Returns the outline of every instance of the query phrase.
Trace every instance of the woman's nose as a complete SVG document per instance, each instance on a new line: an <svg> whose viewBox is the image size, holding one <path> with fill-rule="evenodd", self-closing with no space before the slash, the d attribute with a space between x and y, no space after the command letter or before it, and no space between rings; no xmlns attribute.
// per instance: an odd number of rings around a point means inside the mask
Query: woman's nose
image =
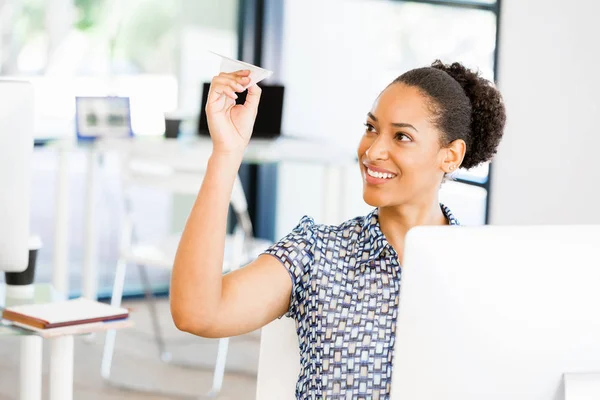
<svg viewBox="0 0 600 400"><path fill-rule="evenodd" d="M385 141L380 135L371 143L371 146L366 150L366 154L369 160L383 160L387 159L388 155L387 143Z"/></svg>

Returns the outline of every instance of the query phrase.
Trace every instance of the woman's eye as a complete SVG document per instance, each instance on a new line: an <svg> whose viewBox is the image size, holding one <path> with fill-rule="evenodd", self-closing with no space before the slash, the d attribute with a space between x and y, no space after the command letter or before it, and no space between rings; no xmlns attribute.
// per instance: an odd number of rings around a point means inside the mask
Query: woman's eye
<svg viewBox="0 0 600 400"><path fill-rule="evenodd" d="M412 140L408 135L401 133L397 133L396 138L397 140L402 141L412 141Z"/></svg>
<svg viewBox="0 0 600 400"><path fill-rule="evenodd" d="M375 132L375 128L369 123L365 123L364 125L365 125L367 133L368 132Z"/></svg>

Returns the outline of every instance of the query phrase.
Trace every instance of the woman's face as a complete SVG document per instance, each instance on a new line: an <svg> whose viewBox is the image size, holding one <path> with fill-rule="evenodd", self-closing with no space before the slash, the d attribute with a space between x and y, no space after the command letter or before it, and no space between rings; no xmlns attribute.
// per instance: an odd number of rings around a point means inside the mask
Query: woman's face
<svg viewBox="0 0 600 400"><path fill-rule="evenodd" d="M367 115L365 131L358 148L358 155L363 181L363 197L366 203L375 207L394 206L417 202L421 199L426 199L438 189L444 174L450 166L447 151L440 147L440 133L431 122L432 117L426 103L426 99L417 88L401 84L392 84L382 92Z"/></svg>

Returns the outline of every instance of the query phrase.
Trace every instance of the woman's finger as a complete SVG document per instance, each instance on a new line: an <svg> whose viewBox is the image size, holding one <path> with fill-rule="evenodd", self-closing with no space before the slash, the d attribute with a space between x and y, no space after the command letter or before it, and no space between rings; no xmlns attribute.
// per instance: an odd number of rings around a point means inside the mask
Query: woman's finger
<svg viewBox="0 0 600 400"><path fill-rule="evenodd" d="M229 79L230 79L235 81L241 83L244 81L249 82L249 73L247 74L227 73L221 73L214 78Z"/></svg>
<svg viewBox="0 0 600 400"><path fill-rule="evenodd" d="M249 76L251 71L249 70L237 70L239 71L229 72L230 73L224 72L222 72L218 75L221 76L241 76L239 77Z"/></svg>
<svg viewBox="0 0 600 400"><path fill-rule="evenodd" d="M247 106L254 108L257 108L259 104L262 91L262 90L256 83L248 88L248 94L245 101L244 105Z"/></svg>
<svg viewBox="0 0 600 400"><path fill-rule="evenodd" d="M238 84L233 81L223 81L222 78L214 78L209 90L208 98L207 99L207 103L213 103L219 100L221 95L225 95L235 100L238 98L236 91L242 91L241 85Z"/></svg>
<svg viewBox="0 0 600 400"><path fill-rule="evenodd" d="M237 94L230 88L228 86L220 85L222 86L217 86L212 88L207 100L207 103L213 103L217 101L224 95L234 100L238 98Z"/></svg>
<svg viewBox="0 0 600 400"><path fill-rule="evenodd" d="M210 87L207 103L213 103L219 100L219 99L223 94L234 100L238 98L236 92L243 92L245 88L250 82L250 70L242 70L231 73L221 73L217 76L213 77Z"/></svg>
<svg viewBox="0 0 600 400"><path fill-rule="evenodd" d="M244 84L249 82L247 81L242 78L234 79L236 78L218 76L213 79L213 84L217 85L217 84L230 86L234 91L240 92L244 91L245 86L246 85Z"/></svg>
<svg viewBox="0 0 600 400"><path fill-rule="evenodd" d="M248 70L242 70L232 73L221 73L216 77L223 78L227 78L232 79L241 84L245 87L249 84L251 80L250 75L250 71Z"/></svg>

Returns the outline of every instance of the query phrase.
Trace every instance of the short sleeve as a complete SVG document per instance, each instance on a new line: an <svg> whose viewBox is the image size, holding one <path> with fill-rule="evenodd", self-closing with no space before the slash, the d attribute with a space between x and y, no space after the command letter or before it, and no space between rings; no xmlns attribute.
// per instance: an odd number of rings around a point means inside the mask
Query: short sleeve
<svg viewBox="0 0 600 400"><path fill-rule="evenodd" d="M267 249L264 253L271 255L278 259L287 270L292 280L292 290L289 308L285 316L296 319L298 319L298 312L299 306L306 298L311 269L314 259L315 227L314 220L310 217L304 216L293 230L279 241Z"/></svg>

